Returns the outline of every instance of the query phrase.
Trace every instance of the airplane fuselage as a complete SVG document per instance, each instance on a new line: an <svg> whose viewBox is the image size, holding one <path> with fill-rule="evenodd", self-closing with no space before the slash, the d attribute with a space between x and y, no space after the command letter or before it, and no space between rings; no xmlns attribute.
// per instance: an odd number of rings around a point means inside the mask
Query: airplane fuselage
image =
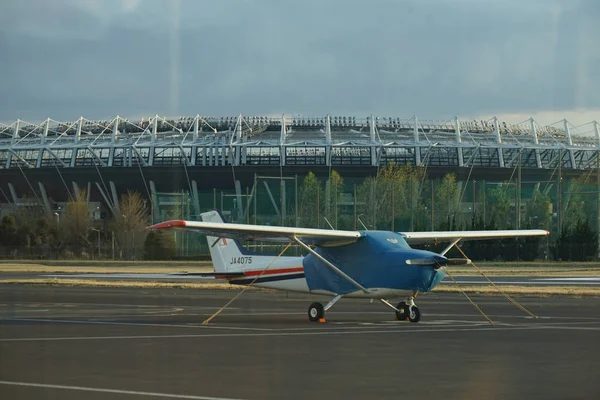
<svg viewBox="0 0 600 400"><path fill-rule="evenodd" d="M378 298L404 296L408 293L429 291L439 283L445 275L440 268L447 263L447 259L439 254L411 248L400 233L385 231L359 231L359 239L355 237L339 241L332 241L325 245L310 247L310 241L302 242L298 238L292 239L309 254L303 257L294 257L250 251L235 239L208 235L207 240L216 274L221 272L232 284L257 286L263 288L297 292L349 297ZM220 215L215 212L203 214L203 219L209 223L222 221Z"/></svg>
<svg viewBox="0 0 600 400"><path fill-rule="evenodd" d="M247 285L269 289L293 292L326 295L335 295L340 294L339 288L331 287L316 287L307 280L305 273L305 266L314 265L315 261L311 255L304 257L282 257L265 270L268 264L264 264L263 256L251 256L244 256L242 272L243 276L229 278L230 284ZM398 266L393 269L405 269L405 271L392 271L387 275L391 277L401 274L406 278L399 284L393 280L381 280L381 286L369 286L369 294L357 289L343 292L345 297L366 298L402 297L411 295L415 290L426 291L432 289L443 277L443 272L431 266ZM229 260L232 267L239 267L241 263L237 257ZM422 275L426 277L427 287L423 286L423 279ZM375 267L377 275L381 273L381 267ZM414 274L418 273L417 279Z"/></svg>

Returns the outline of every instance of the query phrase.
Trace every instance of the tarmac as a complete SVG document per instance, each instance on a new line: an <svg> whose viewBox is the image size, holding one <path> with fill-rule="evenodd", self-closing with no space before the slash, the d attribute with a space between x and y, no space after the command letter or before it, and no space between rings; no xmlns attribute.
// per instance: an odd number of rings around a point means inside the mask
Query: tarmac
<svg viewBox="0 0 600 400"><path fill-rule="evenodd" d="M328 302L327 297L249 290L206 326L201 323L233 298L238 291L165 289L100 288L53 286L0 285L0 399L130 399L155 398L216 399L282 399L413 398L476 399L600 399L600 381L598 377L600 346L600 298L520 297L516 300L540 318L534 319L502 297L473 297L477 304L494 322L493 326L460 294L425 294L416 299L423 318L419 324L395 320L393 311L377 301L342 299L326 315L327 323L309 323L306 313L311 301Z"/></svg>

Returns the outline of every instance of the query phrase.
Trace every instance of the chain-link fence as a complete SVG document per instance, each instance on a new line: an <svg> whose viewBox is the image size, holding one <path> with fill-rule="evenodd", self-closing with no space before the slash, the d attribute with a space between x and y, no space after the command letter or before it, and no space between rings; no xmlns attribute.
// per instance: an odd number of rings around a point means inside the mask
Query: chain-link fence
<svg viewBox="0 0 600 400"><path fill-rule="evenodd" d="M157 193L149 203L146 225L171 219L200 220L200 213L218 208L229 222L265 225L308 227L348 230L380 230L405 231L512 229L545 229L551 232L550 238L537 239L536 244L510 239L491 245L470 245L473 254L480 258L509 260L518 259L569 259L586 260L596 257L597 240L581 244L581 237L593 237L599 229L600 190L595 176L574 179L558 177L545 181L526 181L514 178L507 182L479 180L457 181L452 174L440 179L426 179L418 170L404 171L398 170L363 179L345 179L334 173L327 177L317 177L313 175L288 177L256 177L252 186L171 193ZM30 237L25 241L9 243L5 240L0 247L0 256L7 258L123 259L144 259L147 230L119 230L107 220L98 222L81 244L58 244L49 239ZM181 259L203 258L209 254L205 236L179 231L166 232L167 240L175 245L169 256ZM265 243L249 243L258 250L273 250L273 246Z"/></svg>

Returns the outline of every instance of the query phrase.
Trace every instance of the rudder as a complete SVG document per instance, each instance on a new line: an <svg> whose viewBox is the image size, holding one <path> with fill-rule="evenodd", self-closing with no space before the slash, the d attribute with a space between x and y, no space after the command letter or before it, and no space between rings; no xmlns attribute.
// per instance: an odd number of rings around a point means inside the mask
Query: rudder
<svg viewBox="0 0 600 400"><path fill-rule="evenodd" d="M239 245L234 239L226 238L222 238L206 235L207 240L211 257L214 267L215 272L238 272L248 268L252 262L252 257L242 253ZM221 216L217 211L211 211L201 214L202 221L206 222L221 223L225 222Z"/></svg>

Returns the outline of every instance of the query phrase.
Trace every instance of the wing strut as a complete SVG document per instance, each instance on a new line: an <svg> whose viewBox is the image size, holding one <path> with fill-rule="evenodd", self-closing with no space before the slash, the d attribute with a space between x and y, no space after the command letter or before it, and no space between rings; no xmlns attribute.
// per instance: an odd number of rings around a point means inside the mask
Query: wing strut
<svg viewBox="0 0 600 400"><path fill-rule="evenodd" d="M457 238L448 245L440 254L440 255L445 256L446 253L451 250L454 246L458 244L458 242L463 238Z"/></svg>
<svg viewBox="0 0 600 400"><path fill-rule="evenodd" d="M292 238L299 244L316 257L320 260L328 267L333 271L365 293L369 293L371 292L342 271L311 248L300 240L295 236Z"/></svg>

